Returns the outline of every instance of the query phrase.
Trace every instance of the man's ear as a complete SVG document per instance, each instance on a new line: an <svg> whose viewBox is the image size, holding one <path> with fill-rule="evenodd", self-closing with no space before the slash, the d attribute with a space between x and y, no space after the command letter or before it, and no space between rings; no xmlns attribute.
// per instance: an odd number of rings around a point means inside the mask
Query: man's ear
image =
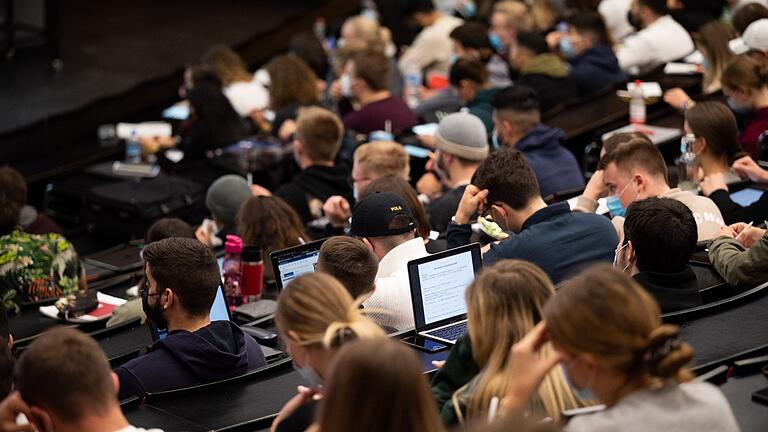
<svg viewBox="0 0 768 432"><path fill-rule="evenodd" d="M12 334L9 334L8 341L8 347L11 348L13 347L14 341Z"/></svg>
<svg viewBox="0 0 768 432"><path fill-rule="evenodd" d="M161 301L161 306L163 310L169 309L169 308L175 304L173 303L179 300L175 298L175 294L173 290L167 287L163 292L164 296L160 295L158 300ZM165 301L161 300L165 295Z"/></svg>
<svg viewBox="0 0 768 432"><path fill-rule="evenodd" d="M627 252L626 251L627 257L626 262L628 263L632 263L634 264L636 259L634 247L631 240L629 240L628 239L626 248Z"/></svg>
<svg viewBox="0 0 768 432"><path fill-rule="evenodd" d="M368 247L371 252L374 252L374 247L372 243L368 238L364 237L363 236L362 240L364 244Z"/></svg>
<svg viewBox="0 0 768 432"><path fill-rule="evenodd" d="M706 140L706 138L697 136L696 139L693 144L693 151L698 154L700 154L705 151L705 150L708 146L708 144Z"/></svg>
<svg viewBox="0 0 768 432"><path fill-rule="evenodd" d="M111 379L113 384L114 390L116 395L119 394L120 386L119 378L117 374L115 372L111 372Z"/></svg>
<svg viewBox="0 0 768 432"><path fill-rule="evenodd" d="M294 151L296 154L302 154L303 150L303 144L301 140L297 138L296 137L293 141Z"/></svg>

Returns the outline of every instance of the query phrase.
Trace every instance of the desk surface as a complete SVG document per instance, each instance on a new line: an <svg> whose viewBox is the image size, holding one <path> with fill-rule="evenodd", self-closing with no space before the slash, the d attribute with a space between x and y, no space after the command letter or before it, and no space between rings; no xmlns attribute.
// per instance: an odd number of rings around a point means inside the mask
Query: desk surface
<svg viewBox="0 0 768 432"><path fill-rule="evenodd" d="M764 405L751 400L752 393L758 390L768 387L768 380L762 373L758 373L744 377L732 377L724 384L720 386L720 388L730 403L736 418L741 428L742 432L763 432L768 431L768 405Z"/></svg>

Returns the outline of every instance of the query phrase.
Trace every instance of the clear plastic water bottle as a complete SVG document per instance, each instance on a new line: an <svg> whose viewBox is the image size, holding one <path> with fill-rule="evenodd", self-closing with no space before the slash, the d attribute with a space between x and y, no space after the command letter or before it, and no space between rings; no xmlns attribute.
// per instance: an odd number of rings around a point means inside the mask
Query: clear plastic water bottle
<svg viewBox="0 0 768 432"><path fill-rule="evenodd" d="M232 235L227 235L225 243L225 254L222 264L224 292L231 310L237 306L241 305L243 301L241 286L242 273L241 264L241 256L243 249L243 242L238 236Z"/></svg>
<svg viewBox="0 0 768 432"><path fill-rule="evenodd" d="M422 79L421 70L418 64L412 60L406 64L404 80L406 95L406 104L412 109L418 106L420 102L419 96Z"/></svg>
<svg viewBox="0 0 768 432"><path fill-rule="evenodd" d="M685 134L681 140L680 155L675 161L678 171L678 187L684 190L696 190L698 186L699 164L698 157L693 150L693 144L696 138L694 134Z"/></svg>
<svg viewBox="0 0 768 432"><path fill-rule="evenodd" d="M141 163L141 146L137 137L136 131L134 129L131 134L131 137L126 140L125 153L125 162L131 164L137 164Z"/></svg>
<svg viewBox="0 0 768 432"><path fill-rule="evenodd" d="M378 11L375 2L372 0L361 0L361 15L369 18L373 20L378 22Z"/></svg>
<svg viewBox="0 0 768 432"><path fill-rule="evenodd" d="M639 124L641 125L646 123L646 108L642 84L641 80L636 80L633 87L629 91L631 97L629 109L630 117L630 124Z"/></svg>

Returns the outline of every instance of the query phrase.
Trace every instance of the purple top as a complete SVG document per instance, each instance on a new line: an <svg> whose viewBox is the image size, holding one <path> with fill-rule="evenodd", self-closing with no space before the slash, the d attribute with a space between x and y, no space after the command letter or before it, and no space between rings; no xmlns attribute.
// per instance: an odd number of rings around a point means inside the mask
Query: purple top
<svg viewBox="0 0 768 432"><path fill-rule="evenodd" d="M359 133L368 134L374 131L385 130L385 121L390 120L393 135L397 135L418 123L418 119L401 98L393 96L389 97L367 105L358 111L354 111L344 116L343 121L345 128L353 130Z"/></svg>

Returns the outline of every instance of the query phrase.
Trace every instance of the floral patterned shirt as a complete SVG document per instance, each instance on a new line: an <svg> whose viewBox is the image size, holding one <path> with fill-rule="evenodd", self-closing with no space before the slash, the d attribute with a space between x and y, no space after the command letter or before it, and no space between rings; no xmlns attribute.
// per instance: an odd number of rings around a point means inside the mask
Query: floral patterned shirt
<svg viewBox="0 0 768 432"><path fill-rule="evenodd" d="M0 300L7 310L18 310L21 303L34 302L50 298L56 298L74 291L78 289L81 275L81 265L74 247L61 235L54 233L41 235L29 234L19 230L15 230L9 234L0 237Z"/></svg>

